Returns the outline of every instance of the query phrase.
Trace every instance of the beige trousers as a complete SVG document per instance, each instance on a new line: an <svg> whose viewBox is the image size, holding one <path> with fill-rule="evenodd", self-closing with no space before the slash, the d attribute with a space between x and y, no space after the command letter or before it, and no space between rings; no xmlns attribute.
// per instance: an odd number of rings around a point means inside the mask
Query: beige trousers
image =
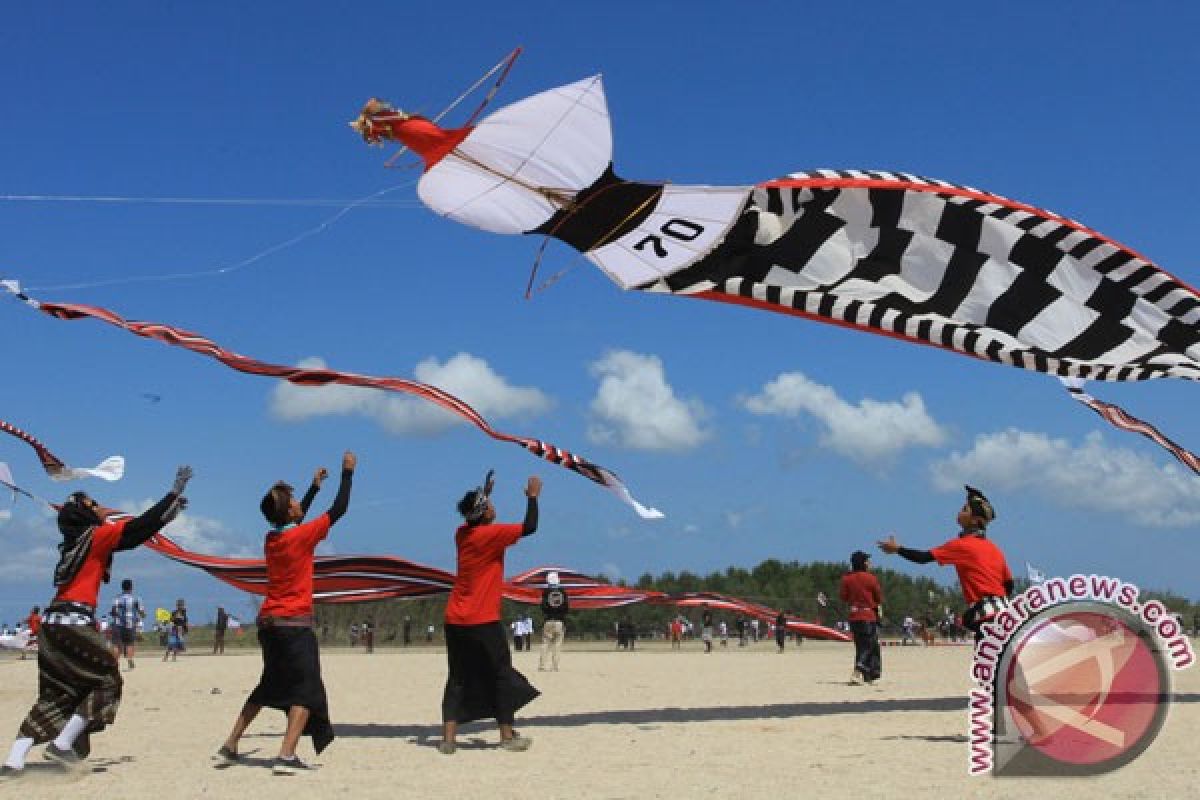
<svg viewBox="0 0 1200 800"><path fill-rule="evenodd" d="M565 627L562 620L548 620L544 623L541 653L539 659L539 671L544 669L548 652L551 658L552 670L558 671L560 648L565 635Z"/></svg>

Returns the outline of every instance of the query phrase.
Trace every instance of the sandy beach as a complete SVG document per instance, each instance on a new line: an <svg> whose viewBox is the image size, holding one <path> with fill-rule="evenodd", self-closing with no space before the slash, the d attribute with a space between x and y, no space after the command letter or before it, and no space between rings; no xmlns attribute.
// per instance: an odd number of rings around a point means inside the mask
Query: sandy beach
<svg viewBox="0 0 1200 800"><path fill-rule="evenodd" d="M126 676L126 695L115 727L96 737L87 772L67 776L42 763L39 748L32 755L27 775L2 790L8 796L56 798L86 789L89 797L290 797L681 798L707 796L762 797L954 797L1077 796L1177 798L1194 795L1200 775L1193 752L1200 733L1200 669L1174 673L1175 701L1159 738L1137 761L1108 775L1083 780L968 778L965 737L968 647L889 647L884 650L885 680L874 686L849 686L850 647L810 641L781 655L765 642L703 654L698 642L679 652L657 643L628 652L575 645L564 654L561 672L537 672L537 650L514 654L515 663L543 693L518 719L518 729L535 740L526 754L499 751L494 724L466 726L457 753L447 757L436 750L446 657L440 649L380 650L373 654L330 648L322 658L338 740L318 759L319 770L299 776L273 776L269 767L283 729L283 714L265 710L243 741L249 764L218 770L210 760L258 675L260 660L253 648L219 657L196 654L165 664L150 650ZM0 714L12 734L35 696L36 664L6 653L1 662ZM313 756L307 739L298 752Z"/></svg>

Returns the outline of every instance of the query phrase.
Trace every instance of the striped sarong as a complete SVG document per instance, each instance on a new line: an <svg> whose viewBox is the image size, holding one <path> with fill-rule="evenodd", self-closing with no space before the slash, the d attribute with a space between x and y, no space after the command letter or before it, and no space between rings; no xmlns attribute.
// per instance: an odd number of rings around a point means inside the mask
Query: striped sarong
<svg viewBox="0 0 1200 800"><path fill-rule="evenodd" d="M53 740L73 714L78 713L88 720L87 733L98 732L115 720L121 697L123 680L119 672L118 663L101 635L93 626L44 623L39 634L38 662L39 674L38 698L20 727L20 736L33 738L38 744ZM90 748L87 735L80 735L74 749L85 758Z"/></svg>

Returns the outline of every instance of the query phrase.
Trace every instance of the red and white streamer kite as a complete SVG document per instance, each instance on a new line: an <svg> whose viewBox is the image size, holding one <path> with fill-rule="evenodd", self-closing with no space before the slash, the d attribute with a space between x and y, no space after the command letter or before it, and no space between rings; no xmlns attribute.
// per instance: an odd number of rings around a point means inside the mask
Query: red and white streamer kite
<svg viewBox="0 0 1200 800"><path fill-rule="evenodd" d="M62 460L48 450L36 437L5 421L0 420L0 432L6 433L28 444L35 452L48 476L55 481L65 481L93 476L108 481L117 481L123 476L125 462L122 456L111 456L92 468L80 468L67 466Z"/></svg>
<svg viewBox="0 0 1200 800"><path fill-rule="evenodd" d="M518 445L534 455L570 470L609 489L645 519L661 518L663 514L656 509L644 506L634 499L625 485L612 471L540 439L512 435L495 429L467 403L435 386L395 377L376 377L332 370L284 366L260 361L223 349L216 343L196 333L159 323L128 320L110 310L94 306L40 302L25 295L15 281L0 281L0 285L28 305L52 317L63 320L96 319L139 336L186 349L211 358L238 372L282 379L297 385L317 387L335 384L368 388L413 395L433 403L471 423L491 438Z"/></svg>
<svg viewBox="0 0 1200 800"><path fill-rule="evenodd" d="M335 604L399 598L410 599L445 595L451 591L455 577L453 573L391 556L337 555L314 557L314 602ZM775 622L779 612L759 604L714 593L696 592L669 594L655 590L610 585L564 567L541 567L516 575L502 586L503 598L532 606L540 603L542 590L547 586L546 574L556 572L574 610L612 609L639 603L720 609L769 622ZM145 546L179 563L200 569L238 589L263 596L267 586L266 564L264 559L223 558L188 551L160 533ZM789 615L787 625L789 630L810 638L850 641L850 637L836 630Z"/></svg>

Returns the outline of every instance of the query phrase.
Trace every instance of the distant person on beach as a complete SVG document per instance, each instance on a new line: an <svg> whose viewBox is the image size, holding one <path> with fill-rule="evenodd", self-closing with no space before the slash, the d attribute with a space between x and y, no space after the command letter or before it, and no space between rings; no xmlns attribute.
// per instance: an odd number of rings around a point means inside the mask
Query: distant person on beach
<svg viewBox="0 0 1200 800"><path fill-rule="evenodd" d="M565 638L565 624L569 609L569 599L565 589L560 585L559 573L552 571L546 577L547 586L543 589L540 607L543 615L542 647L539 659L538 671L544 671L548 654L552 671L559 671L560 648Z"/></svg>
<svg viewBox="0 0 1200 800"><path fill-rule="evenodd" d="M670 621L670 629L671 645L672 649L681 649L684 628L682 619L677 616Z"/></svg>
<svg viewBox="0 0 1200 800"><path fill-rule="evenodd" d="M448 673L442 704L443 738L438 751L447 755L455 753L458 724L494 717L499 727L502 749L520 752L528 749L533 741L514 732L514 714L540 694L513 666L500 618L505 550L538 529L538 499L543 484L537 476L530 477L525 488L526 508L523 524L497 524L495 508L490 498L494 483L491 471L482 485L464 494L457 507L465 522L455 531L457 571L445 612L445 633Z"/></svg>
<svg viewBox="0 0 1200 800"><path fill-rule="evenodd" d="M402 640L403 646L407 647L412 644L412 621L410 616L406 615L403 620L402 627Z"/></svg>
<svg viewBox="0 0 1200 800"><path fill-rule="evenodd" d="M364 621L361 626L362 636L366 652L373 655L374 649L375 626L369 621Z"/></svg>
<svg viewBox="0 0 1200 800"><path fill-rule="evenodd" d="M188 466L179 467L171 490L157 503L138 517L106 522L113 510L102 506L84 492L72 493L58 511L57 521L62 539L58 547L60 556L54 570L55 597L44 613L39 634L38 669L38 698L22 724L8 756L0 770L0 783L22 777L29 750L36 744L48 742L43 757L68 769L79 767L90 752L90 735L113 723L120 703L123 683L117 659L96 627L96 607L101 583L108 581L114 552L137 548L168 524L187 506L183 492L193 473Z"/></svg>
<svg viewBox="0 0 1200 800"><path fill-rule="evenodd" d="M775 636L778 652L784 653L787 631L787 620L786 611L781 610L775 620Z"/></svg>
<svg viewBox="0 0 1200 800"><path fill-rule="evenodd" d="M720 642L720 646L724 648L728 646L728 626L725 619L721 619L718 625L718 637Z"/></svg>
<svg viewBox="0 0 1200 800"><path fill-rule="evenodd" d="M711 611L705 603L701 617L701 638L704 644L705 649L705 653L712 653L713 628L713 616Z"/></svg>
<svg viewBox="0 0 1200 800"><path fill-rule="evenodd" d="M114 652L118 659L122 657L126 658L128 669L134 669L137 632L138 623L146 618L146 611L141 599L133 594L133 581L129 578L122 580L121 586L122 592L114 601L110 614L111 624L111 639Z"/></svg>
<svg viewBox="0 0 1200 800"><path fill-rule="evenodd" d="M21 660L25 660L30 652L36 653L37 649L37 642L41 624L41 611L39 606L33 606L26 620L26 625L28 629L28 637L20 657Z"/></svg>
<svg viewBox="0 0 1200 800"><path fill-rule="evenodd" d="M896 554L914 563L925 564L935 561L940 565L953 565L956 569L967 607L963 615L963 626L975 633L976 643L981 639L980 626L1008 607L1008 598L1014 590L1013 577L1003 553L987 536L987 527L996 517L993 506L980 490L966 485L966 500L955 518L961 529L958 535L944 544L927 551L903 547L892 536L877 543L885 553Z"/></svg>
<svg viewBox="0 0 1200 800"><path fill-rule="evenodd" d="M176 607L171 614L167 643L167 647L162 660L167 661L169 656L171 661L177 661L178 654L186 649L186 636L189 630L187 614L184 599L178 599Z"/></svg>
<svg viewBox="0 0 1200 800"><path fill-rule="evenodd" d="M225 646L225 637L229 621L229 616L223 607L219 606L217 610L214 631L213 654L223 654Z"/></svg>
<svg viewBox="0 0 1200 800"><path fill-rule="evenodd" d="M260 510L271 527L263 543L267 569L267 590L257 618L258 638L264 664L260 680L243 706L225 743L219 749L215 758L229 766L242 760L238 747L241 736L265 705L287 714L286 730L271 771L288 776L312 768L296 756L295 749L302 734L311 736L315 752L319 755L334 739L325 690L321 676L318 644L314 629L313 600L314 550L348 509L357 457L347 450L342 459L340 485L329 511L308 522L302 521L328 473L325 468L319 468L302 500L294 499L292 486L278 481L261 500Z"/></svg>
<svg viewBox="0 0 1200 800"><path fill-rule="evenodd" d="M855 646L855 658L850 682L871 684L880 678L882 669L878 627L881 616L883 599L882 590L876 576L870 572L870 555L862 551L855 551L851 556L851 571L843 575L840 582L839 595L849 610L849 623Z"/></svg>

